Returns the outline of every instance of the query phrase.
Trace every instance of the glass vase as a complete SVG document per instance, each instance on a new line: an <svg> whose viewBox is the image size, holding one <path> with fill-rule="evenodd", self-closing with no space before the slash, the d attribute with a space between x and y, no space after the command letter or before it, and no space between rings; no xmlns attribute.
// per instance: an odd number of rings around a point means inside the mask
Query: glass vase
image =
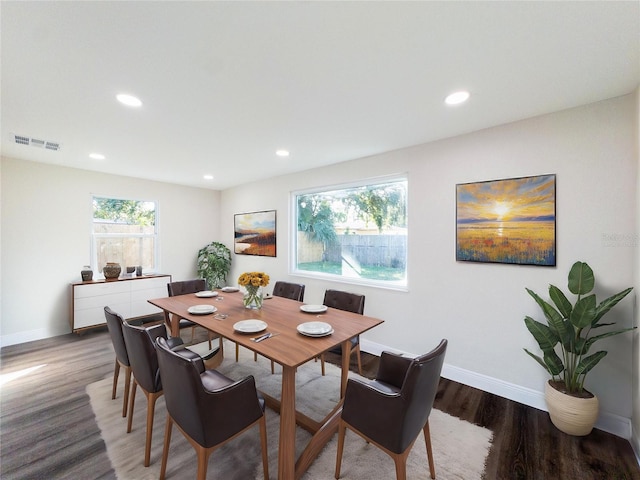
<svg viewBox="0 0 640 480"><path fill-rule="evenodd" d="M262 308L263 300L264 298L263 287L246 286L246 292L244 293L243 302L245 308L257 310Z"/></svg>

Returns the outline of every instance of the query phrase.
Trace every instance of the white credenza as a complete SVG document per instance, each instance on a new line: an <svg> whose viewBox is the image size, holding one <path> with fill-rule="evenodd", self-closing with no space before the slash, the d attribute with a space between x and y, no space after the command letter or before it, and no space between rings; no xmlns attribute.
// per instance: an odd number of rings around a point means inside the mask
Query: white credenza
<svg viewBox="0 0 640 480"><path fill-rule="evenodd" d="M171 283L171 275L156 274L148 276L92 281L71 284L71 329L75 333L81 330L105 325L104 307L108 306L127 319L147 316L162 313L160 309L150 304L147 300L167 296L167 283Z"/></svg>

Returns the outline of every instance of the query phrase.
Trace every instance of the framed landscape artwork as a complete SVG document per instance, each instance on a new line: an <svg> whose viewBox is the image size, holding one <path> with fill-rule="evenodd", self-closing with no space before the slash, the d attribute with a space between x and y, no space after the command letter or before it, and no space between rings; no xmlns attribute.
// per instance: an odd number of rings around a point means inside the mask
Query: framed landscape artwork
<svg viewBox="0 0 640 480"><path fill-rule="evenodd" d="M237 214L234 215L234 253L239 254L276 257L276 210L269 211L265 211Z"/></svg>
<svg viewBox="0 0 640 480"><path fill-rule="evenodd" d="M461 184L456 185L456 261L463 261L548 266L556 266L556 175L540 175L535 176Z"/></svg>

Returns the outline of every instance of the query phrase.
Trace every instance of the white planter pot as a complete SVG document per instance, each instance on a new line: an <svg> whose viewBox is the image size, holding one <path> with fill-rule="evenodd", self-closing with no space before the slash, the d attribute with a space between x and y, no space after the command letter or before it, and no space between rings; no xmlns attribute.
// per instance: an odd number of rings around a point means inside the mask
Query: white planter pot
<svg viewBox="0 0 640 480"><path fill-rule="evenodd" d="M554 425L561 431L570 435L579 436L584 436L589 434L593 428L598 417L599 402L596 396L589 398L580 398L568 395L555 389L549 380L545 386L545 398L551 420Z"/></svg>

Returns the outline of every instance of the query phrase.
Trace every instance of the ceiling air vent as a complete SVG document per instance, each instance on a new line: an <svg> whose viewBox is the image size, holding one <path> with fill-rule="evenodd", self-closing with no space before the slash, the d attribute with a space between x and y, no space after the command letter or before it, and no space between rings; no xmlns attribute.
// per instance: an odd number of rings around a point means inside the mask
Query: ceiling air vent
<svg viewBox="0 0 640 480"><path fill-rule="evenodd" d="M42 148L49 150L56 151L60 150L61 146L60 142L56 142L39 139L34 138L21 135L14 135L15 143L22 145L33 146L33 147Z"/></svg>
<svg viewBox="0 0 640 480"><path fill-rule="evenodd" d="M27 137L16 135L15 136L15 142L19 144L25 145L29 145L30 141L28 140L31 140Z"/></svg>

